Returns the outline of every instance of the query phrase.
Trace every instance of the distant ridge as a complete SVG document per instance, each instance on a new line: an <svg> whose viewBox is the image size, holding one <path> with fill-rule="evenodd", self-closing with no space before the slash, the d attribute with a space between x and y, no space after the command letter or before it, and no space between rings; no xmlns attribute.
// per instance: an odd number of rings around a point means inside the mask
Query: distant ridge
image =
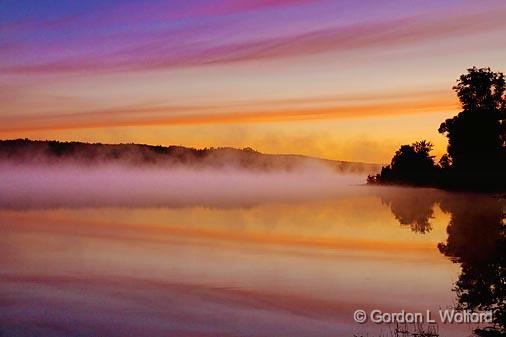
<svg viewBox="0 0 506 337"><path fill-rule="evenodd" d="M157 146L141 144L110 144L75 142L40 141L25 139L14 139L12 140L0 140L0 161L31 164L82 164L86 165L109 164L118 164L136 166L180 167L203 168L237 168L258 171L289 171L307 168L317 165L322 165L341 173L361 173L368 174L380 172L381 165L365 163L330 160L299 155L283 154L264 154L249 148L239 149L227 147L198 149L179 146Z"/></svg>

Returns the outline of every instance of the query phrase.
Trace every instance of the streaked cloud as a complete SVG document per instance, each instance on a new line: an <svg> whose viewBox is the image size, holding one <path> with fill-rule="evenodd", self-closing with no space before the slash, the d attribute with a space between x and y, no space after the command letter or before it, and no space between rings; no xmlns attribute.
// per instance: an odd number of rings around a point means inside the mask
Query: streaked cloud
<svg viewBox="0 0 506 337"><path fill-rule="evenodd" d="M506 46L501 42L506 33L506 3L499 1L452 0L413 2L398 0L377 1L275 0L214 1L188 0L140 2L136 0L106 2L91 0L81 1L0 2L0 137L74 137L88 141L105 134L108 141L173 142L184 145L213 146L253 145L267 152L279 150L366 161L389 160L365 150L363 157L349 153L354 149L388 147L389 152L394 143L390 135L402 133L395 141L413 141L419 138L437 137L438 114L446 117L458 109L451 87L458 76L471 66L491 66L494 70L506 71ZM335 146L340 141L331 134L346 134L349 140L354 127L357 137L367 138L364 145ZM423 127L407 126L405 116L431 117ZM332 130L322 126L300 137L300 128L320 122L332 124ZM276 147L271 135L255 133L260 126L268 129L284 145ZM367 134L359 134L360 123L368 123ZM444 139L435 138L436 148L444 149ZM147 130L164 129L153 138ZM164 137L169 128L178 138ZM373 127L381 121L389 121L382 124L382 131ZM222 133L234 135L223 139Z"/></svg>
<svg viewBox="0 0 506 337"><path fill-rule="evenodd" d="M347 118L404 114L423 113L438 111L457 111L457 105L454 99L440 92L428 92L388 94L374 96L347 96L321 97L301 99L289 99L261 102L241 102L207 106L147 105L118 107L107 109L69 113L44 115L34 115L29 118L12 115L0 116L1 125L0 132L31 130L86 128L125 126L132 125L166 125L222 123L248 123Z"/></svg>
<svg viewBox="0 0 506 337"><path fill-rule="evenodd" d="M70 72L136 71L175 67L260 60L265 59L294 57L327 52L349 52L357 50L383 48L399 45L416 45L417 43L472 34L480 34L491 30L506 29L506 9L492 12L488 11L455 16L411 17L375 22L366 22L334 27L281 37L259 39L241 42L223 43L217 39L198 42L199 35L193 36L194 41L187 41L192 37L185 35L181 38L174 36L178 31L169 32L163 36L155 34L150 38L140 39L128 42L129 46L116 49L113 42L109 50L80 50L74 55L59 57L47 62L33 62L29 64L20 64L3 67L3 71L10 73L35 74Z"/></svg>

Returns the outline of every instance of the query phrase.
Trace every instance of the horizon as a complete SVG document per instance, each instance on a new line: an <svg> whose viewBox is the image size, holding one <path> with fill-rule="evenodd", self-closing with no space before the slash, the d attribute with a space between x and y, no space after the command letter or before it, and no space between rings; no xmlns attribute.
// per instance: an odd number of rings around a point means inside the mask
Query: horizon
<svg viewBox="0 0 506 337"><path fill-rule="evenodd" d="M142 143L135 143L131 142L127 143L120 142L116 143L92 142L86 142L75 140L64 140L64 141L53 139L40 139L18 138L12 138L8 139L0 139L0 142L5 141L20 141L18 140L34 142L51 142L74 143L79 143L91 145L133 145L153 147L162 147L166 148L173 147L181 147L196 150L217 150L228 149L242 151L246 151L250 150L262 155L277 156L297 156L326 161L334 161L338 162L362 164L381 165L387 165L388 163L365 162L355 161L350 161L314 156L295 153L277 153L261 152L254 148L248 147L219 146L217 147L192 147L179 144L170 144L166 145Z"/></svg>
<svg viewBox="0 0 506 337"><path fill-rule="evenodd" d="M458 100L452 88L459 75L472 66L489 67L496 71L506 71L506 46L494 42L506 34L506 4L501 1L482 2L447 0L420 4L396 0L381 3L369 1L360 6L347 1L340 2L299 0L234 2L229 0L220 0L211 5L202 1L152 2L140 5L134 1L112 1L106 4L96 1L54 2L50 3L4 2L0 5L0 139L22 138L88 142L157 144L162 146L177 145L196 148L215 147L252 148L265 154L294 154L333 160L369 163L387 163L400 145L426 139L435 144L434 153L438 157L446 151L446 138L436 132L439 124L459 111Z"/></svg>

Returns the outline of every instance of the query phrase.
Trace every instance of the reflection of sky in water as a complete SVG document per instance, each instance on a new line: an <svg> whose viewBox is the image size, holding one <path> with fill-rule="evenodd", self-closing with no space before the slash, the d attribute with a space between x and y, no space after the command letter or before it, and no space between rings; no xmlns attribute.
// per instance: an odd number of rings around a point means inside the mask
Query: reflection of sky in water
<svg viewBox="0 0 506 337"><path fill-rule="evenodd" d="M446 240L447 215L435 209L432 231L425 235L414 233L397 222L386 205L379 198L365 195L352 195L316 202L266 204L247 208L92 208L0 211L1 289L0 323L7 334L27 336L40 332L56 336L147 336L164 335L187 336L348 336L364 330L379 331L380 327L363 327L352 322L352 312L358 308L388 311L437 309L455 303L451 289L459 273L458 265L452 263L437 250L437 243ZM461 326L445 326L440 329L448 336L461 336L468 328Z"/></svg>

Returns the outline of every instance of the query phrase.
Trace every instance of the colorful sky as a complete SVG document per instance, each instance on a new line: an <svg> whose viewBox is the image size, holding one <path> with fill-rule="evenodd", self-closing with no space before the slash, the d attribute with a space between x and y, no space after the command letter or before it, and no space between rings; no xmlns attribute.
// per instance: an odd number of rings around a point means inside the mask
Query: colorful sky
<svg viewBox="0 0 506 337"><path fill-rule="evenodd" d="M398 145L426 138L435 143L437 153L445 152L446 140L436 131L441 121L459 111L457 101L451 88L458 76L471 66L489 66L495 70L506 71L506 1L437 0L433 1L398 0L375 1L249 0L96 1L34 1L2 0L0 6L0 139L19 138L73 140L114 143L135 142L166 145L252 147L266 153L298 153L327 158L371 162L387 162Z"/></svg>

